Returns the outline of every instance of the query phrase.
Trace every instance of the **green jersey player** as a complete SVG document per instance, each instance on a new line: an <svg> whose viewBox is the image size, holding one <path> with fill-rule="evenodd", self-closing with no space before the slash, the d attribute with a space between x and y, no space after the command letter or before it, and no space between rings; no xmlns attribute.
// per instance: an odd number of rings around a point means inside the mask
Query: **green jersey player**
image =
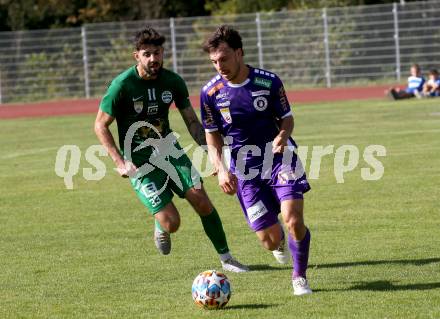
<svg viewBox="0 0 440 319"><path fill-rule="evenodd" d="M136 33L134 41L135 48L133 55L138 63L116 77L111 83L105 95L102 99L95 123L95 131L98 138L108 151L116 166L117 171L122 177L129 178L132 186L140 200L148 209L155 219L154 241L160 253L166 255L170 253L171 247L170 233L176 232L180 224L180 215L172 201L174 194L186 199L200 216L205 232L219 254L223 268L228 271L239 272L248 271L248 267L241 264L231 256L220 217L203 188L200 177L172 133L168 117L170 105L174 102L180 113L191 135L199 145L206 145L204 131L190 103L186 84L179 75L163 67L164 37L150 26ZM109 127L116 118L119 140L119 148L117 147Z"/></svg>

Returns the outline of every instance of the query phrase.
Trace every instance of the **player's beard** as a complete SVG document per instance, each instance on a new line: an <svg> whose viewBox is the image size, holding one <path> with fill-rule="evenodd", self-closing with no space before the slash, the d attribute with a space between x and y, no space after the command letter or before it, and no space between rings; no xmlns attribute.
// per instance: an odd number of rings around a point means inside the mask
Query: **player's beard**
<svg viewBox="0 0 440 319"><path fill-rule="evenodd" d="M142 67L146 74L144 75L147 77L153 77L157 76L162 68L163 64L163 60L162 62L156 62L145 65L142 65Z"/></svg>

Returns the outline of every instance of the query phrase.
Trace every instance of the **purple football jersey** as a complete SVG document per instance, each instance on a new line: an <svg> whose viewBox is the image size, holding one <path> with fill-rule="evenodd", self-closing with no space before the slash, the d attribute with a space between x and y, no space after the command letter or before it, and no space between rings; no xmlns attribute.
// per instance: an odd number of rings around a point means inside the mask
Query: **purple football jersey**
<svg viewBox="0 0 440 319"><path fill-rule="evenodd" d="M262 165L266 144L271 143L279 132L278 121L292 114L282 82L275 74L259 69L249 67L250 72L247 79L242 84L232 84L225 80L219 75L215 77L204 86L201 92L201 114L203 126L207 132L218 131L225 137L232 137L231 150L233 170L238 157L242 158L248 167ZM239 149L246 145L254 145L259 148L260 154L252 154L248 151L238 155Z"/></svg>

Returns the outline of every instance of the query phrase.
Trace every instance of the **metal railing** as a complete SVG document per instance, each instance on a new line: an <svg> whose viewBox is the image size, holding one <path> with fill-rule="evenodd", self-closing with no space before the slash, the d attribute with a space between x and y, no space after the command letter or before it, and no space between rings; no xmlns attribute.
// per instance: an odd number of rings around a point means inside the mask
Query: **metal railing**
<svg viewBox="0 0 440 319"><path fill-rule="evenodd" d="M111 23L87 24L80 28L11 32L0 32L0 103L69 98L96 97L102 95L113 77L133 64L131 38L136 31L148 23L166 36L165 51L165 66L179 73L186 81L191 92L196 93L215 74L207 56L201 49L201 44L208 34L221 24L231 24L239 30L243 38L246 62L257 67L268 69L278 74L288 88L363 84L400 81L405 78L412 63L419 63L423 69L434 67L440 68L440 0L399 4L333 8L318 10L290 11L222 16L181 18Z"/></svg>

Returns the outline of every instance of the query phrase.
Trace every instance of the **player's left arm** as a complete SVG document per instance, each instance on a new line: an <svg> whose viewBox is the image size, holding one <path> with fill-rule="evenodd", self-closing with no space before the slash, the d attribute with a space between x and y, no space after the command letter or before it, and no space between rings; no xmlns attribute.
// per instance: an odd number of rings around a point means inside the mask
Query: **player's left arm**
<svg viewBox="0 0 440 319"><path fill-rule="evenodd" d="M201 146L202 146L206 145L206 141L205 132L202 125L199 120L192 107L187 107L179 110L180 113L192 138Z"/></svg>
<svg viewBox="0 0 440 319"><path fill-rule="evenodd" d="M288 145L288 140L293 132L294 124L294 120L288 99L283 85L280 79L277 76L274 80L274 84L272 88L272 98L275 116L280 119L278 123L279 127L279 133L274 139L272 143L272 149L273 153L284 153L284 147Z"/></svg>
<svg viewBox="0 0 440 319"><path fill-rule="evenodd" d="M294 119L292 115L289 115L281 119L280 124L280 131L273 141L272 144L273 148L272 149L273 153L283 153L284 151L284 147L288 145L288 140L291 135L293 131L294 125Z"/></svg>

